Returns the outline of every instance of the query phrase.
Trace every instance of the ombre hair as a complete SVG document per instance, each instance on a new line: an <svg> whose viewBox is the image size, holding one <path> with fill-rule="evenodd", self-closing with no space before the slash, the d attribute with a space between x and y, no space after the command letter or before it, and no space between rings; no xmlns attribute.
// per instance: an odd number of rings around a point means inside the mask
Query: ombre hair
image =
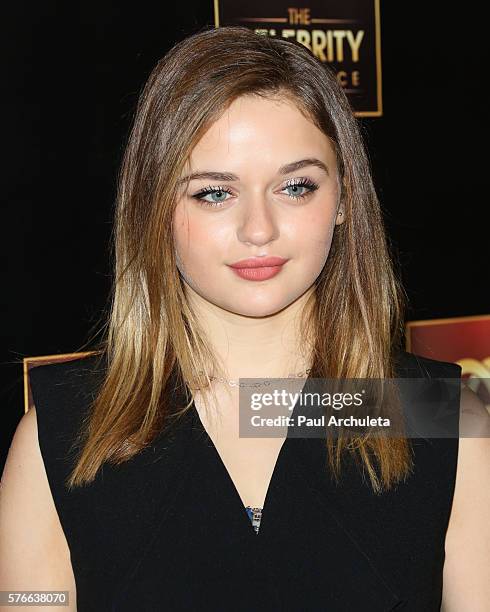
<svg viewBox="0 0 490 612"><path fill-rule="evenodd" d="M335 149L345 221L336 226L326 264L315 282L314 308L306 309L301 323L303 336L311 340L313 360L312 373L318 378L395 378L394 358L402 339L406 298L395 268L358 121L334 72L301 44L287 39L266 37L240 25L201 30L176 44L155 66L141 94L119 174L114 230L111 241L115 257L110 309L102 325L103 337L94 352L106 360L105 375L77 441L81 451L67 483L70 488L92 482L104 461L119 464L129 460L154 440L170 415L167 389L174 367L183 382L197 381L210 367L222 377L223 373L186 298L184 284L177 267L173 231L173 214L179 194L179 181L192 150L206 131L239 96L248 95L291 101L311 122L327 136ZM329 471L338 478L344 453L354 453L364 464L374 491L378 493L407 477L413 466L409 443L405 437L389 438L360 435L348 441L341 436L327 439Z"/></svg>

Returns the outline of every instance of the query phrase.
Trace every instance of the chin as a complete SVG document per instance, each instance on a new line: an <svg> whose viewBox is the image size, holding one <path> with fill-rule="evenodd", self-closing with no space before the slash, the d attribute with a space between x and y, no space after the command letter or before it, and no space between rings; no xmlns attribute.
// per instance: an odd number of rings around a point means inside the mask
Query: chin
<svg viewBox="0 0 490 612"><path fill-rule="evenodd" d="M253 317L266 317L276 314L293 302L295 299L288 299L284 296L273 299L269 296L263 299L254 299L249 297L243 296L243 298L237 300L232 303L228 302L224 303L220 306L228 311L242 316Z"/></svg>
<svg viewBox="0 0 490 612"><path fill-rule="evenodd" d="M237 308L231 309L230 307L229 311L237 315L253 318L262 318L276 314L280 309L263 309Z"/></svg>

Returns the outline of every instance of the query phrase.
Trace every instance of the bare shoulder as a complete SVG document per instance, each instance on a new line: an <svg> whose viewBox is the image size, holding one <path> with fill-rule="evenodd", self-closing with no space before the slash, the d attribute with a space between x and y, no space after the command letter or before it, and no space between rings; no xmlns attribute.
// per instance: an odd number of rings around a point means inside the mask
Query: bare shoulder
<svg viewBox="0 0 490 612"><path fill-rule="evenodd" d="M53 500L39 445L36 412L32 407L21 419L17 427L9 450L2 477L0 489L0 590L69 590L70 610L76 610L76 597L75 584L68 545ZM36 607L29 606L26 610L36 610Z"/></svg>
<svg viewBox="0 0 490 612"><path fill-rule="evenodd" d="M488 610L490 595L490 525L488 519L488 510L490 506L490 416L484 404L472 390L463 385L461 392L460 421L460 433L456 481L452 508L446 538L446 557L444 566L442 612L455 612L466 609L476 612Z"/></svg>
<svg viewBox="0 0 490 612"><path fill-rule="evenodd" d="M490 415L486 407L475 392L462 381L460 409L460 438L484 438L488 439L490 436Z"/></svg>

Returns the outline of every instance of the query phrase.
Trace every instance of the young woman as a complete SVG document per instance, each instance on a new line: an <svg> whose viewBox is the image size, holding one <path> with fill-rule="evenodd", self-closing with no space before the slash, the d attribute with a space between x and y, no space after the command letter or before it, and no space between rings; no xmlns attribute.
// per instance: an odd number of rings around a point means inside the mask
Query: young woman
<svg viewBox="0 0 490 612"><path fill-rule="evenodd" d="M319 378L461 377L460 366L410 355L401 349L404 303L384 232L382 217L358 126L336 76L299 43L261 36L239 26L204 30L178 43L155 67L142 93L120 174L115 229L115 280L106 336L91 357L31 370L34 405L17 427L3 475L0 520L1 590L69 590L70 610L272 610L385 611L390 610L476 612L489 609L489 439L416 439L361 435L331 439L239 436L238 396L245 378ZM461 393L461 409L484 414L479 398L466 389Z"/></svg>

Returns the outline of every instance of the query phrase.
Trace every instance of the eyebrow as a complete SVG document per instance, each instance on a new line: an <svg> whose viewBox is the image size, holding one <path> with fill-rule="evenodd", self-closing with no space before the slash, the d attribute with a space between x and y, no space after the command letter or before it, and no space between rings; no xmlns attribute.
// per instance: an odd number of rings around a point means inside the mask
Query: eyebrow
<svg viewBox="0 0 490 612"><path fill-rule="evenodd" d="M233 173L210 171L205 171L201 172L196 172L179 179L178 184L179 185L188 181L206 179L218 181L238 181L239 177ZM278 169L278 174L285 175L296 171L308 166L315 166L319 168L329 175L329 171L327 165L317 158L307 158L286 164L282 166Z"/></svg>

